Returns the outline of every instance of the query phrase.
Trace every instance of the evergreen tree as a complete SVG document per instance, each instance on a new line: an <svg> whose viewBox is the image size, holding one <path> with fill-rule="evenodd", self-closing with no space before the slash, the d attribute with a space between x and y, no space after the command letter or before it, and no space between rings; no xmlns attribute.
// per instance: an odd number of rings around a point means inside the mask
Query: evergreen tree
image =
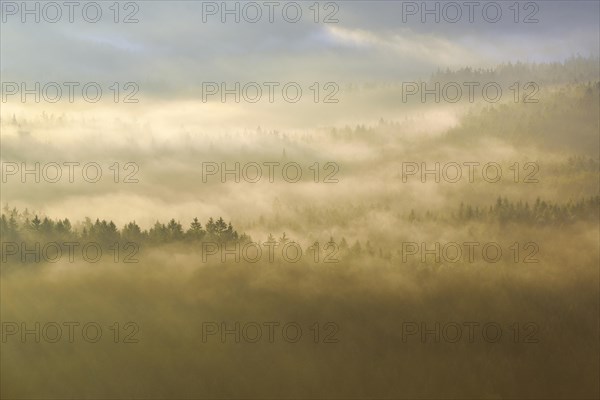
<svg viewBox="0 0 600 400"><path fill-rule="evenodd" d="M190 225L190 227L186 233L189 238L196 240L200 240L204 237L206 233L203 229L201 224L198 219L199 218L194 218L194 219Z"/></svg>

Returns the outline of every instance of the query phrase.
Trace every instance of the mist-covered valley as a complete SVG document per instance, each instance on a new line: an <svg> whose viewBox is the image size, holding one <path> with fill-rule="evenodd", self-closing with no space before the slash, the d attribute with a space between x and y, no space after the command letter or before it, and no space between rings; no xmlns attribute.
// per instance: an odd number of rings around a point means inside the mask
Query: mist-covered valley
<svg viewBox="0 0 600 400"><path fill-rule="evenodd" d="M366 60L360 59L331 86L309 79L307 69L298 67L296 81L305 91L301 101L221 101L218 94L205 102L195 77L181 89L161 89L167 83L142 68L138 82L157 85L133 102L3 102L0 117L2 163L0 281L2 333L0 396L7 399L52 398L87 399L312 398L598 398L599 394L600 251L600 65L597 55L560 57L553 61L477 62L484 52L433 70L393 80L393 54L373 54L385 73L357 81ZM329 34L349 42L342 51L322 54L324 75L335 78L334 57L373 45L421 54L399 38L331 28ZM465 53L425 35L421 39L448 59ZM194 63L169 47L183 69ZM289 59L281 57L283 66L295 71ZM222 64L225 76L238 68ZM173 73L170 83L186 79Z"/></svg>

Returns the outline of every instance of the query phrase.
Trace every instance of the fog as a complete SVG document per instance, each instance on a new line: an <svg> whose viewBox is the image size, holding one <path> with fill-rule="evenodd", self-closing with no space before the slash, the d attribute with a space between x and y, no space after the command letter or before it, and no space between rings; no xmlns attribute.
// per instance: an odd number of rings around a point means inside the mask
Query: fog
<svg viewBox="0 0 600 400"><path fill-rule="evenodd" d="M552 2L529 29L515 23L435 24L429 30L416 21L397 26L397 2L351 2L339 10L344 23L314 27L308 18L296 24L251 25L197 24L199 2L150 3L138 17L162 23L160 31L141 23L130 28L77 25L36 26L16 37L22 27L3 22L2 81L57 80L97 81L105 90L102 101L20 101L19 94L1 105L0 288L2 329L0 397L13 399L48 398L91 399L158 398L599 398L600 232L600 67L597 50L597 4ZM259 82L299 84L303 94L299 102L286 101L278 88L271 103L265 90L259 102L207 93L201 83ZM123 97L127 81L140 86L133 103L113 100L109 86L117 80ZM422 95L418 88L451 87L447 93ZM502 95L491 101L486 82L501 88ZM39 54L17 51L33 43L40 45ZM219 36L221 41L191 40L201 34ZM455 84L463 90L460 100L453 101ZM471 99L467 92L470 83L478 84Z"/></svg>

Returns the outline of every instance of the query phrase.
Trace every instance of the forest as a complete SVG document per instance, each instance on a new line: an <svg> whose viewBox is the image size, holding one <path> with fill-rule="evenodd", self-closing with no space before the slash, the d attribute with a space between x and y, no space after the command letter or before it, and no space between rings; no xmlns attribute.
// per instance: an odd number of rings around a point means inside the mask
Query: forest
<svg viewBox="0 0 600 400"><path fill-rule="evenodd" d="M166 224L157 221L149 230L142 230L135 221L129 222L119 230L114 222L96 219L94 223L88 218L75 229L68 218L53 220L45 216L41 219L35 214L30 221L31 213L26 209L22 214L15 208L11 209L6 205L0 219L0 233L6 241L25 240L42 240L47 241L62 240L85 240L111 243L117 241L138 242L146 242L154 245L182 241L238 242L242 243L252 241L251 237L245 234L238 234L230 222L226 224L221 216L216 220L209 218L204 229L198 218L194 218L187 228L173 218ZM448 215L442 215L427 210L421 216L412 209L405 219L413 224L423 220L429 220L445 223L461 222L474 220L483 222L504 224L509 222L542 226L547 225L559 227L580 221L592 223L596 222L600 216L600 195L590 198L564 204L558 204L538 199L530 206L528 202L509 202L507 198L498 198L496 203L487 208L461 203L458 209Z"/></svg>
<svg viewBox="0 0 600 400"><path fill-rule="evenodd" d="M1 247L2 320L31 326L71 323L97 323L105 333L99 342L68 342L65 334L58 343L21 341L18 333L8 337L2 348L2 397L17 397L94 398L299 398L598 398L598 317L600 186L600 72L597 58L573 57L561 63L507 63L491 68L445 68L424 79L432 81L498 81L507 87L517 81L538 83L537 103L515 102L510 91L502 102L402 103L401 83L354 82L339 93L346 102L315 114L310 107L294 109L288 125L280 121L285 107L239 109L237 104L214 111L215 115L231 115L231 126L212 128L195 104L181 103L168 110L140 113L133 122L122 117L120 107L105 114L81 114L41 108L31 112L15 109L2 114L2 162L95 161L104 165L132 162L139 166L136 184L115 183L112 178L94 182L22 184L17 178L2 184ZM302 165L337 163L339 183L315 182L310 175L295 183L203 182L200 165L204 162L297 162ZM401 179L404 163L498 163L507 174L497 182L464 179L457 183ZM265 257L256 262L204 255L209 244L232 248L251 243L282 245L297 242L304 255L297 263ZM205 342L206 327L286 326L292 322L303 329L300 341L222 341L218 333ZM108 255L95 263L80 257L34 263L32 255L20 256L17 251L55 242L64 252L71 242L100 244ZM477 256L486 243L495 243L505 252L497 261L454 259L438 249L466 243L478 243ZM459 341L447 340L445 326L500 326L498 341L484 340L479 330L471 341L465 329ZM536 164L535 184L522 179L526 163ZM508 168L519 164L520 179ZM406 327L420 329L407 338ZM123 340L134 332L136 344Z"/></svg>

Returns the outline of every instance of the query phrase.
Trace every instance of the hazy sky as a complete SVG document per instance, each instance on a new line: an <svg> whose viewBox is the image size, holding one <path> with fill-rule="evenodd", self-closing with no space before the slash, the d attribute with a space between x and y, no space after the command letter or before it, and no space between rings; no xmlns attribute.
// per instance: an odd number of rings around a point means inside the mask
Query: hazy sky
<svg viewBox="0 0 600 400"><path fill-rule="evenodd" d="M435 15L426 15L426 23L421 22L422 2L380 1L342 1L334 3L320 2L319 23L314 22L313 2L299 2L287 6L285 17L294 19L298 4L303 17L296 23L285 22L283 11L286 2L276 2L272 9L274 23L269 23L269 3L257 2L250 6L240 1L240 23L236 23L233 15L226 15L227 23L221 23L221 2L179 1L141 1L136 3L139 9L129 6L120 10L120 20L132 12L138 23L113 23L112 2L99 2L103 15L97 23L88 23L82 17L81 7L74 10L74 23L68 22L68 9L63 7L61 19L56 23L47 22L41 9L41 23L33 23L34 16L27 16L27 23L21 23L21 10L13 11L12 2L2 1L2 79L6 81L137 81L144 94L194 94L202 81L256 81L291 80L322 81L342 80L355 82L426 77L439 67L490 66L509 61L561 61L573 55L597 56L600 46L598 34L599 1L555 1L521 2L516 24L514 2L476 2L472 10L472 22L465 2L442 2L439 6L440 23L435 23ZM246 22L256 15L257 3L263 15L256 23ZM322 23L327 16L337 19L338 23ZM487 22L495 20L498 6L503 13L497 22ZM48 7L46 14L51 20L56 12ZM93 17L96 9L89 8L86 15ZM433 8L434 2L428 2L426 7ZM234 2L229 2L227 7L234 8ZM456 4L461 9L459 19Z"/></svg>

